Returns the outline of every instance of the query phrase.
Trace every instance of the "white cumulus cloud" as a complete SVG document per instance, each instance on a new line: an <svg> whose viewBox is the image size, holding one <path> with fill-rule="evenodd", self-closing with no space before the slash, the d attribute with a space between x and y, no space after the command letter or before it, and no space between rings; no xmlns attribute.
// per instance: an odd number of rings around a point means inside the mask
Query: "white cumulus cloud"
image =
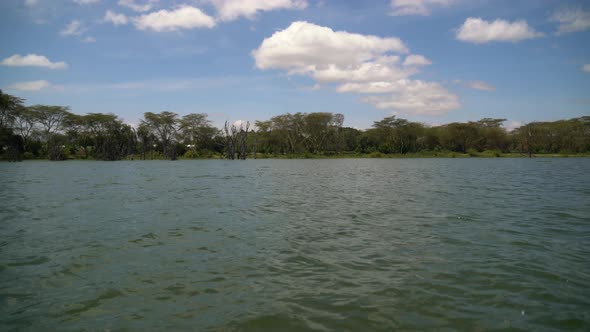
<svg viewBox="0 0 590 332"><path fill-rule="evenodd" d="M528 39L531 39L543 36L543 34L534 30L523 20L511 22L500 19L490 22L484 20L480 18L471 18L473 17L467 19L461 27L457 30L456 37L459 40L472 43L481 44L495 41L508 42L517 42Z"/></svg>
<svg viewBox="0 0 590 332"><path fill-rule="evenodd" d="M115 26L122 25L126 25L129 21L126 15L114 12L108 9L104 16L103 21L105 22L109 22L115 25Z"/></svg>
<svg viewBox="0 0 590 332"><path fill-rule="evenodd" d="M78 20L74 20L68 24L60 33L65 36L78 36L82 34L86 31L86 28L82 26L82 23Z"/></svg>
<svg viewBox="0 0 590 332"><path fill-rule="evenodd" d="M349 65L357 65L388 52L407 53L407 48L399 38L383 38L375 36L350 33L342 31L334 31L329 28L316 25L311 23L298 21L293 23L286 29L275 33L269 38L264 39L260 47L252 52L256 62L256 66L261 69L285 69L296 72L303 72L321 70L331 65L335 65L344 68Z"/></svg>
<svg viewBox="0 0 590 332"><path fill-rule="evenodd" d="M7 66L24 66L43 67L51 69L63 69L67 68L67 64L63 61L57 62L51 62L46 56L34 54L30 54L23 56L17 54L4 59L0 64Z"/></svg>
<svg viewBox="0 0 590 332"><path fill-rule="evenodd" d="M125 7L137 12L146 12L150 10L155 6L153 5L159 1L157 0L150 0L139 3L134 0L119 0L118 5L119 3L119 6Z"/></svg>
<svg viewBox="0 0 590 332"><path fill-rule="evenodd" d="M215 26L215 20L197 8L185 5L171 10L162 10L137 17L134 22L136 27L141 30L151 30L159 32L168 31L175 31L183 29L206 28L211 28Z"/></svg>
<svg viewBox="0 0 590 332"><path fill-rule="evenodd" d="M582 71L589 73L590 73L590 64L586 64L582 66Z"/></svg>
<svg viewBox="0 0 590 332"><path fill-rule="evenodd" d="M566 9L555 12L551 18L551 21L558 22L559 26L556 34L559 35L590 29L590 12L586 11L582 9L573 9L569 8L571 9Z"/></svg>
<svg viewBox="0 0 590 332"><path fill-rule="evenodd" d="M432 7L439 6L448 6L458 1L455 0L391 0L391 6L394 11L390 14L394 16L399 16L418 15L425 16L430 15Z"/></svg>
<svg viewBox="0 0 590 332"><path fill-rule="evenodd" d="M307 0L250 0L246 1L242 0L209 0L209 2L213 4L217 11L219 19L223 21L231 21L243 16L249 19L254 18L259 11L269 11L281 9L305 9L308 5Z"/></svg>
<svg viewBox="0 0 590 332"><path fill-rule="evenodd" d="M38 91L42 89L46 88L50 86L50 83L44 80L39 80L35 81L31 81L15 83L7 87L9 89L21 91Z"/></svg>
<svg viewBox="0 0 590 332"><path fill-rule="evenodd" d="M432 63L426 57L418 55L407 55L404 64L400 63L400 56L395 54L406 54L410 51L399 38L389 38L338 31L306 22L294 22L287 28L263 40L260 46L252 52L257 67L264 70L269 69L285 70L289 75L303 75L313 78L317 84L333 83L337 85L336 91L343 93L357 93L370 95L362 100L382 109L388 109L402 113L439 115L460 107L458 97L449 92L440 83L414 80L410 77L418 72L415 67Z"/></svg>

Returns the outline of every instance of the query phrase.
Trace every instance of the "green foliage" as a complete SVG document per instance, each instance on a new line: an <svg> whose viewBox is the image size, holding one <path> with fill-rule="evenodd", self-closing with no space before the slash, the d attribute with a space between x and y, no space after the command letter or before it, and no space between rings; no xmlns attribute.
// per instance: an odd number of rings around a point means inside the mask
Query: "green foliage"
<svg viewBox="0 0 590 332"><path fill-rule="evenodd" d="M382 158L384 155L382 153L378 152L373 152L369 154L369 157L372 158Z"/></svg>
<svg viewBox="0 0 590 332"><path fill-rule="evenodd" d="M191 150L190 150L185 153L184 152L183 158L186 159L195 159L200 158L200 154L198 152Z"/></svg>
<svg viewBox="0 0 590 332"><path fill-rule="evenodd" d="M374 122L371 128L363 130L343 126L345 117L341 114L324 112L314 113L289 113L278 115L264 121L256 121L254 130L232 129L230 124L225 133L212 126L206 113L193 113L180 117L174 112L145 113L140 125L134 128L126 124L114 114L96 113L81 115L71 113L68 107L45 105L24 106L24 99L0 92L0 159L13 160L40 158L63 160L70 158L110 160L131 159L175 159L178 155L185 159L234 157L275 158L345 158L356 157L383 158L412 157L416 158L435 157L505 157L545 155L558 156L590 155L590 116L552 122L533 122L509 132L502 125L506 119L485 118L475 122L457 122L433 127L392 116Z"/></svg>

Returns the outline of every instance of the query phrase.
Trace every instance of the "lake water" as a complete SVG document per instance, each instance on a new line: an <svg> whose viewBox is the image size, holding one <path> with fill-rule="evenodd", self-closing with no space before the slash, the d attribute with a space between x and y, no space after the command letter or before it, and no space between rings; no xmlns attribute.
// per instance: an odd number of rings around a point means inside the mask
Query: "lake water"
<svg viewBox="0 0 590 332"><path fill-rule="evenodd" d="M323 331L422 330L481 330L515 328L525 330L590 330L590 159L361 159L357 160L268 160L228 161L42 162L0 163L0 331L154 330Z"/></svg>

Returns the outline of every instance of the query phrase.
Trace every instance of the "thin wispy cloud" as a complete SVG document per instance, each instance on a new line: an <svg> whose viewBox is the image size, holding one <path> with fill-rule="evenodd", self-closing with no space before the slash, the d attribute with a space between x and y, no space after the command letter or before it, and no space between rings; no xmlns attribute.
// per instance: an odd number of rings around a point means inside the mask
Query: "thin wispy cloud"
<svg viewBox="0 0 590 332"><path fill-rule="evenodd" d="M35 81L31 81L21 82L15 83L7 87L10 90L24 91L28 92L37 91L48 88L50 85L50 83L44 80L37 80Z"/></svg>
<svg viewBox="0 0 590 332"><path fill-rule="evenodd" d="M222 21L229 21L234 20L240 17L244 17L249 19L253 19L257 13L267 11L286 9L305 9L308 5L308 0L250 0L246 1L242 0L208 0L216 9L218 18Z"/></svg>
<svg viewBox="0 0 590 332"><path fill-rule="evenodd" d="M146 12L152 9L157 2L158 4L158 0L119 0L118 5L119 3L119 6L125 7L134 11L139 12Z"/></svg>
<svg viewBox="0 0 590 332"><path fill-rule="evenodd" d="M433 8L440 7L444 7L449 6L458 2L458 0L391 0L390 6L393 10L389 15L396 16L408 16L412 15L427 16L431 14Z"/></svg>
<svg viewBox="0 0 590 332"><path fill-rule="evenodd" d="M129 20L127 16L126 15L109 10L108 9L103 18L103 22L107 22L111 23L116 26L128 24Z"/></svg>
<svg viewBox="0 0 590 332"><path fill-rule="evenodd" d="M469 81L471 82L466 82L466 86L472 89L482 91L496 91L496 88L493 86L485 82L481 81Z"/></svg>
<svg viewBox="0 0 590 332"><path fill-rule="evenodd" d="M81 5L95 4L100 2L100 0L73 0L73 2L78 4Z"/></svg>
<svg viewBox="0 0 590 332"><path fill-rule="evenodd" d="M582 31L590 29L590 11L586 11L580 8L575 9L569 8L557 11L551 16L551 21L559 23L558 30L556 31L556 35L561 35L576 32Z"/></svg>
<svg viewBox="0 0 590 332"><path fill-rule="evenodd" d="M39 4L39 0L25 0L24 2L25 6L29 7L33 7Z"/></svg>
<svg viewBox="0 0 590 332"><path fill-rule="evenodd" d="M82 25L82 24L80 20L73 20L63 28L60 32L61 35L66 36L79 36L88 30Z"/></svg>

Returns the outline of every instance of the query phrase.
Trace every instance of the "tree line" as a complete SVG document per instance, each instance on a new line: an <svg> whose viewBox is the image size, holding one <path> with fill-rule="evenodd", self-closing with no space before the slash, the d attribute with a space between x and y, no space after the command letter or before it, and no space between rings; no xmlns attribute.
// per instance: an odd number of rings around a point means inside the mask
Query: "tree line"
<svg viewBox="0 0 590 332"><path fill-rule="evenodd" d="M221 130L213 126L205 113L194 113L181 116L173 112L145 113L139 125L135 127L126 124L116 115L103 113L73 114L68 107L41 105L25 106L24 99L0 92L0 158L7 160L37 159L64 160L73 158L103 160L141 159L214 158L236 159L281 156L381 155L427 153L434 155L447 153L476 154L481 153L494 154L517 153L529 156L537 154L577 154L590 152L590 116L551 122L532 122L508 132L503 126L505 119L486 118L475 122L459 122L436 126L430 126L392 116L374 122L371 129L361 130L344 126L343 114L325 112L282 114L265 121L256 121L251 128L250 123L231 124L227 122Z"/></svg>

